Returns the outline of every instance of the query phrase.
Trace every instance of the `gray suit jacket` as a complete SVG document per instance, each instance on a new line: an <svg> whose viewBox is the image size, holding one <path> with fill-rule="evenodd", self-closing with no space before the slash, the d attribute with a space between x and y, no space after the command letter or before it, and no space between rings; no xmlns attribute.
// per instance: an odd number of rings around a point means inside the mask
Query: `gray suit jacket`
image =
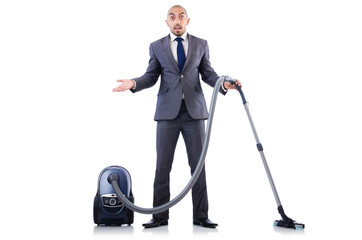
<svg viewBox="0 0 362 240"><path fill-rule="evenodd" d="M178 66L171 52L169 40L169 35L152 43L149 48L150 56L149 65L145 74L138 78L133 79L136 83L136 89L131 92L137 92L153 86L157 81L161 74L161 81L154 120L170 120L176 118L179 112L183 94L188 111L192 118L197 119L208 119L208 114L206 104L200 81L199 74L201 74L202 80L209 85L213 87L219 78L209 62L209 50L207 41L188 34L189 46L186 61L182 72L179 71ZM220 89L220 93L226 93Z"/></svg>

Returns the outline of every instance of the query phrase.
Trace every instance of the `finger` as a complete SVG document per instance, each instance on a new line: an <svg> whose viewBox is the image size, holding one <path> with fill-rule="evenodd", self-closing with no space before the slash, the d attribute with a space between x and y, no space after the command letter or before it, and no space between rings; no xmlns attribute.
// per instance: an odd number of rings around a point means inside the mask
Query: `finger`
<svg viewBox="0 0 362 240"><path fill-rule="evenodd" d="M242 87L241 82L238 80L236 80L236 84L241 87Z"/></svg>
<svg viewBox="0 0 362 240"><path fill-rule="evenodd" d="M118 82L124 82L126 80L120 79L118 80L116 81Z"/></svg>

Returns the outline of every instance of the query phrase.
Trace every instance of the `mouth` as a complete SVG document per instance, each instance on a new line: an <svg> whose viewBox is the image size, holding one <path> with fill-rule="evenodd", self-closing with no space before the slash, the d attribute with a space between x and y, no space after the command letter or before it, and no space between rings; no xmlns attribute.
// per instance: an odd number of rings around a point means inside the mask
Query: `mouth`
<svg viewBox="0 0 362 240"><path fill-rule="evenodd" d="M179 31L183 28L180 26L176 26L175 25L174 30Z"/></svg>

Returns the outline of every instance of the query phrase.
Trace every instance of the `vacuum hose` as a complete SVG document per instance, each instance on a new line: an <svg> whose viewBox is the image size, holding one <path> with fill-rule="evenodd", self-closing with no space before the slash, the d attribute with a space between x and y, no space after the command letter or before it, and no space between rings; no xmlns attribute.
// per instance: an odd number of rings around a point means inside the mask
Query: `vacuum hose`
<svg viewBox="0 0 362 240"><path fill-rule="evenodd" d="M223 76L218 79L215 85L210 105L210 110L209 117L206 130L205 142L204 142L200 158L197 166L190 180L186 186L179 195L170 201L162 205L152 208L143 208L138 206L134 204L126 198L120 189L118 182L119 182L119 176L115 173L110 174L107 180L112 186L119 200L129 209L136 212L144 214L155 214L163 212L170 208L176 204L184 198L196 182L202 170L204 165L209 143L211 132L215 107L219 90L221 86L224 82L230 82L234 84L237 81L227 76Z"/></svg>

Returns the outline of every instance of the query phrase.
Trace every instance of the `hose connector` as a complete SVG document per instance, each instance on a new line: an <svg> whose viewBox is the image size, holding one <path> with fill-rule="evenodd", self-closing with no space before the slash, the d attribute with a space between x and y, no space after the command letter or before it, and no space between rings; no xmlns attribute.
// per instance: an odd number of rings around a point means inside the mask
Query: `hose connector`
<svg viewBox="0 0 362 240"><path fill-rule="evenodd" d="M237 81L232 78L228 76L221 76L224 78L224 82L229 82L233 84L237 83L235 82Z"/></svg>
<svg viewBox="0 0 362 240"><path fill-rule="evenodd" d="M119 175L116 173L112 173L107 177L107 181L111 184L112 184L112 181L116 181L119 182Z"/></svg>

